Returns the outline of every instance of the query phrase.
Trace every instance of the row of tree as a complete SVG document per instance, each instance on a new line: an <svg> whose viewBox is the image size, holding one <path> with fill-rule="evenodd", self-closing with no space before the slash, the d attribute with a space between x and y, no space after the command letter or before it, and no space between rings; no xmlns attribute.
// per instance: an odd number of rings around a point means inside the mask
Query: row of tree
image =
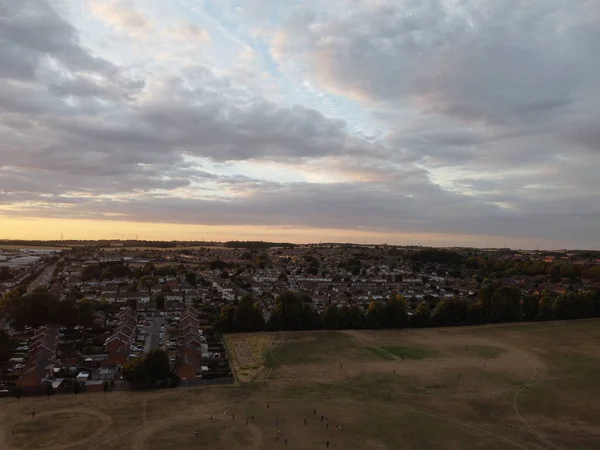
<svg viewBox="0 0 600 450"><path fill-rule="evenodd" d="M532 295L522 295L517 288L504 286L500 283L492 283L488 281L481 287L476 300L462 298L458 296L442 300L433 305L424 300L411 309L402 295L394 294L385 302L372 301L366 310L355 304L340 306L330 305L320 314L301 295L285 291L277 299L275 309L266 323L263 317L259 304L255 302L251 296L246 296L235 304L223 308L216 323L217 328L224 332L242 332L268 330L358 329L363 328L373 329L460 325L545 320L565 320L583 318L600 317L600 290L558 295L548 292Z"/></svg>
<svg viewBox="0 0 600 450"><path fill-rule="evenodd" d="M18 330L26 326L37 327L52 323L70 327L78 325L88 327L92 325L95 315L95 308L93 303L86 299L76 300L73 296L61 301L59 296L43 288L39 288L27 295L24 288L18 288L6 294L0 301L0 315L8 317L13 327Z"/></svg>

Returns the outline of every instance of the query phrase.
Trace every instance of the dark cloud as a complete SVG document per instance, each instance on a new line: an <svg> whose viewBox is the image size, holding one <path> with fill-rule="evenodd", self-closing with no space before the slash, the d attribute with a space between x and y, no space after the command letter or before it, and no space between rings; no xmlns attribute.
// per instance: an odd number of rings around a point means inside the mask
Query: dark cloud
<svg viewBox="0 0 600 450"><path fill-rule="evenodd" d="M55 8L46 0L21 0L17 2L3 2L0 6L0 75L6 76L20 80L31 80L35 78L37 70L49 60L53 61L71 70L77 70L81 69L103 73L109 75L115 73L117 69L113 64L103 59L95 57L80 46L76 32L73 26L57 13Z"/></svg>

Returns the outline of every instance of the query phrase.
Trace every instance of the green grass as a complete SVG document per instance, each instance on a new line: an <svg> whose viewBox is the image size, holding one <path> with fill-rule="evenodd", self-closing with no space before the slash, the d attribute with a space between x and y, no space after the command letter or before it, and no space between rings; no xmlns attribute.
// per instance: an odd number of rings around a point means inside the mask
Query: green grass
<svg viewBox="0 0 600 450"><path fill-rule="evenodd" d="M500 356L506 352L506 350L502 348L493 346L483 345L469 345L467 346L453 347L450 351L455 354L470 357L480 358L487 359L496 358Z"/></svg>
<svg viewBox="0 0 600 450"><path fill-rule="evenodd" d="M266 367L276 367L280 364L288 365L295 364L302 364L322 361L338 355L351 349L352 342L352 338L342 333L333 331L326 332L307 333L290 337L288 334L283 344L265 352L265 363Z"/></svg>
<svg viewBox="0 0 600 450"><path fill-rule="evenodd" d="M389 360L395 360L395 358L391 354L380 347L367 347L368 351L374 354L382 359Z"/></svg>
<svg viewBox="0 0 600 450"><path fill-rule="evenodd" d="M386 352L395 356L398 358L402 358L412 360L419 360L427 358L432 358L439 357L440 353L436 349L420 346L382 346L381 349Z"/></svg>

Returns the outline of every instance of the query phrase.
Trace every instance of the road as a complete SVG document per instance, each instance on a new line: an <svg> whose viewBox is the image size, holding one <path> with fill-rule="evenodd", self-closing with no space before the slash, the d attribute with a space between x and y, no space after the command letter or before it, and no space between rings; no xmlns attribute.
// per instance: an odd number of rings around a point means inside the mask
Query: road
<svg viewBox="0 0 600 450"><path fill-rule="evenodd" d="M152 319L152 323L145 327L145 330L147 334L147 337L144 348L144 354L155 348L159 346L159 337L161 326L164 325L165 321L164 317L156 317Z"/></svg>
<svg viewBox="0 0 600 450"><path fill-rule="evenodd" d="M52 279L53 275L56 265L54 264L49 266L44 270L40 276L31 282L28 286L27 290L27 294L30 294L35 289L40 286L49 285Z"/></svg>

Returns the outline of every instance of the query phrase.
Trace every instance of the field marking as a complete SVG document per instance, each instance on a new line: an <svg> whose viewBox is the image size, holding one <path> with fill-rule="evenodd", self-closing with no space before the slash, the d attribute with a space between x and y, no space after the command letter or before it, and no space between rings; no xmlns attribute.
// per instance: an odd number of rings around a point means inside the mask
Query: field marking
<svg viewBox="0 0 600 450"><path fill-rule="evenodd" d="M398 410L403 410L441 420L475 430L492 437L507 442L516 447L527 450L528 448L505 437L480 428L473 425L427 412L423 410L376 402L369 402L372 404ZM368 403L365 401L328 399L323 399L321 400L332 402L341 402L361 404ZM299 372L287 368L284 364L280 364L280 367L289 370L297 376L301 378L308 379ZM328 381L325 381L326 384L347 388L349 387L340 384ZM532 363L534 370L534 372L528 383L535 379L537 372L536 366ZM369 392L367 389L356 387L350 387L359 390ZM282 342L285 343L285 334L282 338ZM271 355L276 362L276 359L271 351ZM431 394L416 394L419 395L433 395Z"/></svg>
<svg viewBox="0 0 600 450"><path fill-rule="evenodd" d="M108 431L113 421L110 415L90 408L62 408L62 409L46 411L37 413L35 419L26 419L29 420L35 420L41 417L50 416L63 413L74 413L87 414L95 417L101 422L97 425L97 429L84 438L78 440L74 442L63 444L43 447L44 450L62 450L80 446L96 439L100 437ZM23 447L11 447L5 442L9 439L4 438L5 443L0 439L1 448L4 450L21 450Z"/></svg>
<svg viewBox="0 0 600 450"><path fill-rule="evenodd" d="M397 394L404 396L421 396L456 397L461 398L465 397L491 395L512 391L536 379L537 369L535 365L532 361L531 363L533 370L533 375L527 380L517 386L495 390L464 393L424 393L404 392L400 392ZM299 372L283 364L278 363L281 368L295 375L308 379L304 376ZM337 385L328 379L316 377L313 377L309 380L328 384ZM345 389L365 391L365 389L363 388L352 386L343 386ZM276 359L271 350L271 356L276 362ZM281 345L285 344L285 337L283 337Z"/></svg>
<svg viewBox="0 0 600 450"><path fill-rule="evenodd" d="M169 417L154 419L156 420L145 421L145 407L144 410L144 422L141 426L133 428L100 443L96 446L91 448L90 450L96 450L109 443L115 440L128 435L139 432L148 426L156 422L161 422L165 420L172 419L182 416L188 416L188 412L183 413L180 415L173 415ZM247 396L230 402L214 403L208 406L215 407L222 407L238 405L241 402L246 400L261 387L267 380L272 372L272 368L269 368L264 377L257 385L254 389L249 392ZM273 340L270 348L271 356L274 345ZM194 412L198 412L198 408L193 406ZM146 407L147 400L144 405ZM48 450L55 450L53 449L45 449Z"/></svg>
<svg viewBox="0 0 600 450"><path fill-rule="evenodd" d="M519 411L517 402L519 394L527 388L535 384L552 380L577 377L581 376L565 376L563 377L556 377L544 379L536 380L524 385L519 390L515 395L513 399L513 406L516 413L520 421L536 436L547 444L554 448L558 450L562 450L562 448L553 443L543 436L528 423L525 421Z"/></svg>

